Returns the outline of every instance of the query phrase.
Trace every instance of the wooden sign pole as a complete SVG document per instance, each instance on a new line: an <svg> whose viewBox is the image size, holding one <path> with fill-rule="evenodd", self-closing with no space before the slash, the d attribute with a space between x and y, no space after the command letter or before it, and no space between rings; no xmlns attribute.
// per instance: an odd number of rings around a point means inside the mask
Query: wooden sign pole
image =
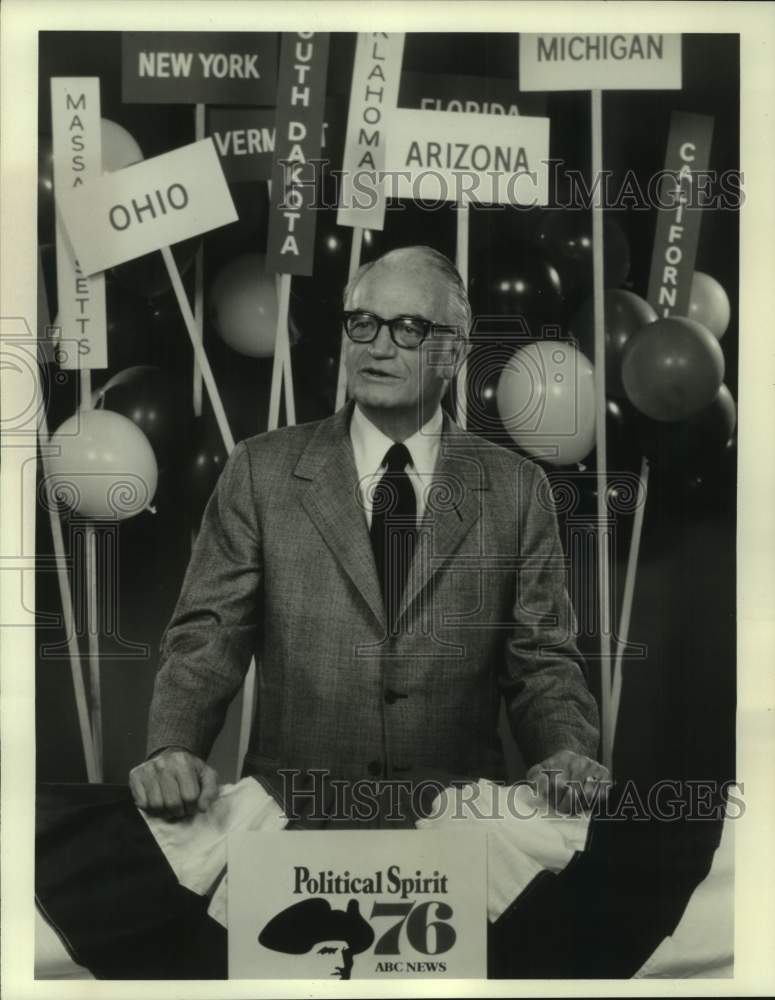
<svg viewBox="0 0 775 1000"><path fill-rule="evenodd" d="M628 641L640 549L647 498L650 466L647 458L643 456L639 476L639 488L629 548L624 587L621 615L617 633L617 647L614 665L610 711L611 722L609 729L610 742L609 755L612 755L615 738L623 684L623 657Z"/></svg>
<svg viewBox="0 0 775 1000"><path fill-rule="evenodd" d="M234 440L229 427L224 407L202 341L198 338L196 321L183 285L177 265L169 247L162 247L161 251L182 316L190 339L196 360L199 365L207 392L226 451L229 455L234 447Z"/></svg>
<svg viewBox="0 0 775 1000"><path fill-rule="evenodd" d="M610 561L607 500L607 452L606 429L604 276L603 218L602 189L596 182L602 175L602 94L598 88L591 91L592 184L595 194L592 209L594 339L596 438L598 598L598 617L600 637L602 743L604 765L612 772L611 659L610 590Z"/></svg>
<svg viewBox="0 0 775 1000"><path fill-rule="evenodd" d="M456 261L457 267L466 288L468 287L469 234L470 216L470 205L464 193L457 203L457 234ZM457 375L456 390L456 414L458 424L463 428L467 428L467 362L465 358ZM464 336L468 336L468 331L464 331Z"/></svg>
<svg viewBox="0 0 775 1000"><path fill-rule="evenodd" d="M97 576L97 542L95 528L92 523L87 523L85 531L85 580L86 584L88 653L89 667L92 740L96 765L97 781L103 781L103 735L100 660ZM80 375L80 412L89 412L92 408L91 370L81 368Z"/></svg>
<svg viewBox="0 0 775 1000"><path fill-rule="evenodd" d="M53 542L56 568L75 699L79 730L84 756L87 778L90 783L98 783L101 778L92 736L91 723L73 608L73 598L68 573L62 527L51 485L52 479L47 448L49 437L45 408L41 406L40 411L38 433L49 519Z"/></svg>
<svg viewBox="0 0 775 1000"><path fill-rule="evenodd" d="M204 309L203 266L204 247L200 244L196 254L195 265L194 317L197 337L199 341L203 343ZM193 408L195 416L199 417L202 413L203 397L203 389L202 374L195 355L193 370ZM205 105L198 102L195 106L195 139L199 141L205 138Z"/></svg>

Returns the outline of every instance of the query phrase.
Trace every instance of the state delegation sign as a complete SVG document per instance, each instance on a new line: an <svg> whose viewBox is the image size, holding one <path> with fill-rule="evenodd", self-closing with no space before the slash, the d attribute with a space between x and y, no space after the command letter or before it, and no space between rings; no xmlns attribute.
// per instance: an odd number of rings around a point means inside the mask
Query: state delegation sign
<svg viewBox="0 0 775 1000"><path fill-rule="evenodd" d="M279 72L276 117L276 135L266 259L267 271L307 276L312 274L316 221L316 199L317 177L315 164L320 158L329 44L328 33L299 32L283 34Z"/></svg>
<svg viewBox="0 0 775 1000"><path fill-rule="evenodd" d="M673 111L666 153L664 181L661 192L648 289L647 299L659 316L688 316L692 280L694 272L702 214L701 199L698 205L697 191L693 192L707 176L713 127L713 117Z"/></svg>
<svg viewBox="0 0 775 1000"><path fill-rule="evenodd" d="M386 163L391 195L426 202L469 200L474 203L525 205L546 205L548 200L549 150L549 118L425 111L399 108L393 111L389 119Z"/></svg>
<svg viewBox="0 0 775 1000"><path fill-rule="evenodd" d="M89 181L81 187L57 193L57 203L71 242L84 273L89 275L235 221L237 214L212 139L208 138Z"/></svg>
<svg viewBox="0 0 775 1000"><path fill-rule="evenodd" d="M196 103L274 105L277 75L277 33L248 32L126 32L122 36L122 98L125 103Z"/></svg>
<svg viewBox="0 0 775 1000"><path fill-rule="evenodd" d="M593 35L521 33L519 37L519 73L521 89L538 91L628 89L679 89L681 85L681 36L677 34L605 34Z"/></svg>
<svg viewBox="0 0 775 1000"><path fill-rule="evenodd" d="M212 135L225 176L231 182L254 181L266 181L271 179L276 145L275 110L259 108L214 108L207 111L207 134ZM325 102L325 119L322 126L321 147L324 151L330 144L331 125L335 127L336 108L333 102Z"/></svg>
<svg viewBox="0 0 775 1000"><path fill-rule="evenodd" d="M469 76L462 74L436 74L411 72L402 72L397 103L399 107L426 110L508 115L546 116L546 95L538 93L520 91L516 75L511 79Z"/></svg>
<svg viewBox="0 0 775 1000"><path fill-rule="evenodd" d="M357 39L343 160L341 198L337 218L338 225L367 228L381 231L384 227L386 201L384 174L387 141L386 120L396 106L404 47L404 33L360 33ZM370 192L367 200L358 196L366 191Z"/></svg>
<svg viewBox="0 0 775 1000"><path fill-rule="evenodd" d="M101 369L108 367L107 330L104 277L101 273L88 278L81 263L74 255L61 223L57 219L56 234L57 299L58 306L56 342L53 356L61 368L71 370L80 368ZM54 189L57 199L68 191L78 191L89 179L102 175L102 153L99 78L88 78L51 78Z"/></svg>

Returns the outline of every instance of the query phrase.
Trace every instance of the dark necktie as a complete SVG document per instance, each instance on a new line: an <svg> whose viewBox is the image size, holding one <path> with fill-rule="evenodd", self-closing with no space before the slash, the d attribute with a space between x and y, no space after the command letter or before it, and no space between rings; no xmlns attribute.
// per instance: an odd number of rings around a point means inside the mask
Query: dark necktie
<svg viewBox="0 0 775 1000"><path fill-rule="evenodd" d="M395 443L387 452L383 463L387 466L373 493L372 518L370 533L377 571L385 606L388 625L391 632L398 615L402 595L415 547L417 510L415 493L410 479L405 470L412 458L404 443Z"/></svg>

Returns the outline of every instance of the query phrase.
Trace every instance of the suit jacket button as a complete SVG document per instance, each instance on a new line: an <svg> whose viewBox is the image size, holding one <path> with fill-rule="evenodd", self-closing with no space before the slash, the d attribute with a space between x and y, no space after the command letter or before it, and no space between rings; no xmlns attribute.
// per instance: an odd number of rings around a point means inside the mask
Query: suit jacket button
<svg viewBox="0 0 775 1000"><path fill-rule="evenodd" d="M386 704L391 705L395 703L399 699L408 697L404 694L403 694L392 689L387 689L384 693L384 700Z"/></svg>
<svg viewBox="0 0 775 1000"><path fill-rule="evenodd" d="M370 775L376 777L381 775L382 771L382 764L380 761L376 760L369 763L367 768Z"/></svg>

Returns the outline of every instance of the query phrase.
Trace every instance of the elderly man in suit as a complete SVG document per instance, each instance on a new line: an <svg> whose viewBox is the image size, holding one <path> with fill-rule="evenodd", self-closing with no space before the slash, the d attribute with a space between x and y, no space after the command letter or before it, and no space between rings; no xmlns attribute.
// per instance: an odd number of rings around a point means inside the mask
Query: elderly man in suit
<svg viewBox="0 0 775 1000"><path fill-rule="evenodd" d="M574 783L605 781L608 772L597 761L598 719L574 637L574 618L564 583L563 553L539 466L457 427L440 405L465 356L470 315L465 286L449 259L425 246L394 250L360 269L346 290L344 324L349 403L329 419L261 434L237 444L206 509L178 602L162 641L162 657L150 712L147 760L132 771L129 780L138 805L174 817L208 805L216 792L216 777L205 761L229 703L239 689L252 654L258 663L257 709L244 766L279 797L280 775L313 771L345 780L412 781L427 776L502 780L506 774L497 724L501 699L529 772L562 808Z"/></svg>

